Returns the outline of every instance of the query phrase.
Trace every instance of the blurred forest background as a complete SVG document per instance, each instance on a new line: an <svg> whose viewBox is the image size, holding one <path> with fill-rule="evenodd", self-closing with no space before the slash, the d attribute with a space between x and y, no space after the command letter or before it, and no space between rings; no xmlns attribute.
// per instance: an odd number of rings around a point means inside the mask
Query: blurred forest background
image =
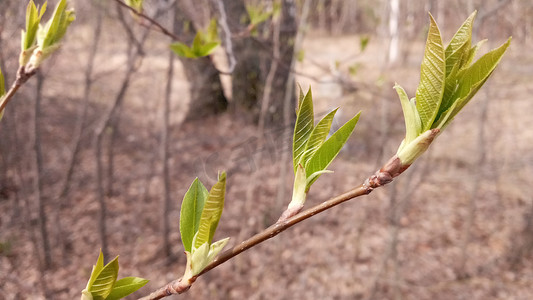
<svg viewBox="0 0 533 300"><path fill-rule="evenodd" d="M428 25L428 10L433 13L442 31L445 44L473 10L479 10L474 29L475 40L489 39L482 52L499 45L512 35L513 43L492 78L420 161L387 187L319 215L245 253L201 277L187 294L171 298L204 299L533 299L533 176L533 101L533 2L526 0L280 0L146 0L145 12L188 44L196 30L207 26L211 18L217 18L222 45L211 58L181 59L169 51L170 38L113 1L70 1L78 16L66 35L63 46L21 90L7 108L0 126L0 299L74 299L84 287L101 248L108 260L120 253L120 276L140 276L152 281L137 294L142 295L182 275L186 260L179 237L179 208L184 193L197 175L209 188L215 181L218 170L228 170L228 191L217 237L231 237L229 247L275 222L290 198L292 179L290 147L298 82L304 90L312 85L318 115L341 105L337 127L360 110L364 111L351 139L331 168L335 173L322 176L308 194L308 207L357 186L393 154L405 134L400 103L392 87L397 81L414 97ZM15 76L26 1L0 0L0 64L9 85ZM248 26L247 7L267 13L275 3L280 6L280 13L253 28Z"/></svg>

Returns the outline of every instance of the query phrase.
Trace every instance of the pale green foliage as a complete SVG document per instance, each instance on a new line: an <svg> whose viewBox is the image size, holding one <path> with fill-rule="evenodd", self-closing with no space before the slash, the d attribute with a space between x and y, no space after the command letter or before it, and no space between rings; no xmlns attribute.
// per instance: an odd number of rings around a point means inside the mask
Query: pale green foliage
<svg viewBox="0 0 533 300"><path fill-rule="evenodd" d="M199 223L198 231L196 233L193 240L193 247L199 247L205 243L211 244L215 232L223 210L225 194L226 178L226 173L224 172L220 174L218 181L211 189L208 195L207 200L204 205Z"/></svg>
<svg viewBox="0 0 533 300"><path fill-rule="evenodd" d="M129 6L134 9L138 12L141 13L143 9L143 4L144 0L125 0L125 3Z"/></svg>
<svg viewBox="0 0 533 300"><path fill-rule="evenodd" d="M212 19L206 31L198 30L192 42L191 47L185 44L180 42L175 42L170 45L171 50L178 55L182 57L189 58L198 58L207 56L211 54L220 44L217 31L217 24L215 19Z"/></svg>
<svg viewBox="0 0 533 300"><path fill-rule="evenodd" d="M182 203L180 215L180 230L182 242L186 251L191 251L193 239L195 234L198 230L204 205L209 193L205 187L197 177L191 185L185 195Z"/></svg>
<svg viewBox="0 0 533 300"><path fill-rule="evenodd" d="M222 213L225 200L226 178L226 173L224 172L219 175L218 180L209 192L200 181L196 178L185 195L182 204L180 216L180 229L182 240L187 258L187 264L183 280L188 280L202 271L209 263L213 261L218 254L228 242L230 238L226 238L213 243L212 241Z"/></svg>
<svg viewBox="0 0 533 300"><path fill-rule="evenodd" d="M432 129L441 130L445 128L477 92L490 76L500 61L510 43L511 37L506 43L482 56L476 62L472 63L478 50L484 41L479 42L472 47L472 30L476 12L473 12L455 34L446 48L444 49L439 29L433 18L430 14L430 24L424 58L422 62L420 81L416 94L416 101L413 99L409 100L404 90L399 85L394 86L399 96L404 114L406 127L406 136L399 148L397 154L403 164L410 164L425 151L435 136L426 132ZM416 142L421 145L409 145Z"/></svg>
<svg viewBox="0 0 533 300"><path fill-rule="evenodd" d="M250 24L255 27L256 26L264 22L280 11L280 6L278 2L274 2L274 6L272 10L265 10L265 5L263 4L259 4L255 5L251 4L246 5L246 9L250 20Z"/></svg>
<svg viewBox="0 0 533 300"><path fill-rule="evenodd" d="M50 20L44 26L40 24L41 19L46 9L46 2L39 11L32 0L31 0L27 7L26 16L26 31L22 31L21 52L19 62L22 67L29 63L33 68L39 67L41 63L55 51L59 48L61 40L65 34L69 26L75 19L75 14L73 10L67 10L67 0L60 0L55 9Z"/></svg>
<svg viewBox="0 0 533 300"><path fill-rule="evenodd" d="M332 172L327 170L327 168L338 154L352 133L361 113L359 113L347 122L328 139L327 139L337 108L323 117L315 127L314 122L312 95L311 89L304 95L303 91L300 89L299 103L297 113L297 117L293 137L293 164L295 176L293 195L289 208L302 206L305 200L305 196L311 186L322 174Z"/></svg>
<svg viewBox="0 0 533 300"><path fill-rule="evenodd" d="M36 41L37 31L39 27L41 19L43 15L46 10L47 3L45 2L40 10L39 9L32 0L27 4L26 15L26 31L22 30L21 43L21 52L19 60L19 65L26 65L30 58L32 53L36 46Z"/></svg>
<svg viewBox="0 0 533 300"><path fill-rule="evenodd" d="M113 260L104 266L104 260L102 252L100 252L96 265L94 265L88 282L86 287L82 292L81 300L115 300L120 299L136 291L146 284L148 280L136 277L127 277L117 281L118 273L119 269L118 256Z"/></svg>
<svg viewBox="0 0 533 300"><path fill-rule="evenodd" d="M419 113L422 124L423 131L430 129L433 122L437 114L444 90L444 84L446 69L445 55L440 32L436 23L430 14L430 24L424 57L421 67L420 78L420 82L416 94L416 107Z"/></svg>

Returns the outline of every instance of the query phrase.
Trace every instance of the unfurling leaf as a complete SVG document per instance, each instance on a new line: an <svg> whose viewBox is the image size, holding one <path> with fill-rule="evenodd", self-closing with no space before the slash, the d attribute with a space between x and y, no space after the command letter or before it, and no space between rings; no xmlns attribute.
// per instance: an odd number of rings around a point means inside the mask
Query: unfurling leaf
<svg viewBox="0 0 533 300"><path fill-rule="evenodd" d="M56 50L59 48L61 40L65 34L69 26L75 19L75 14L73 10L67 10L67 0L61 0L57 5L51 18L44 26L39 26L37 33L37 46L35 50L33 50L29 63L33 68L37 68L47 58Z"/></svg>
<svg viewBox="0 0 533 300"><path fill-rule="evenodd" d="M175 42L170 45L171 50L179 56L187 58L198 58L207 56L211 54L220 44L218 37L217 30L217 24L215 19L212 19L206 31L198 30L196 34L190 47L183 43L179 42Z"/></svg>
<svg viewBox="0 0 533 300"><path fill-rule="evenodd" d="M191 185L185 195L182 204L180 214L180 229L181 237L185 250L190 252L192 248L192 244L194 236L198 230L203 209L209 193L208 191L198 178L196 178Z"/></svg>
<svg viewBox="0 0 533 300"><path fill-rule="evenodd" d="M304 153L306 145L310 135L313 130L314 122L313 110L312 93L310 88L304 97L300 89L300 97L301 99L297 113L297 117L293 137L293 165L294 171L296 174L296 170L301 158Z"/></svg>
<svg viewBox="0 0 533 300"><path fill-rule="evenodd" d="M360 112L347 122L340 128L327 140L322 144L305 166L306 176L308 178L313 174L320 171L326 170L333 160L338 154L352 133L357 123L360 116ZM310 186L317 180L319 176L317 176L309 182L307 184L306 190L309 190Z"/></svg>
<svg viewBox="0 0 533 300"><path fill-rule="evenodd" d="M459 29L455 34L450 42L446 48L445 52L446 62L446 77L451 73L453 67L464 57L466 58L470 50L472 33L473 23L477 13L475 10L465 21Z"/></svg>
<svg viewBox="0 0 533 300"><path fill-rule="evenodd" d="M119 267L118 260L118 255L116 258L103 267L90 287L86 289L92 294L93 298L98 299L106 299L111 292L114 285L117 279Z"/></svg>
<svg viewBox="0 0 533 300"><path fill-rule="evenodd" d="M218 182L211 188L201 214L198 230L193 240L192 247L197 249L205 243L211 244L214 235L223 210L225 195L226 177L226 173L222 172L219 176Z"/></svg>
<svg viewBox="0 0 533 300"><path fill-rule="evenodd" d="M406 93L402 87L397 84L394 87L397 92L400 99L404 116L406 131L405 143L408 143L412 141L421 133L422 127L420 117L416 108L414 101L410 101Z"/></svg>
<svg viewBox="0 0 533 300"><path fill-rule="evenodd" d="M433 17L430 14L430 26L423 61L421 67L420 82L416 94L416 105L422 124L423 131L430 129L433 122L437 115L444 91L444 86L446 70L445 54L439 29Z"/></svg>
<svg viewBox="0 0 533 300"><path fill-rule="evenodd" d="M305 146L304 154L301 159L301 164L305 166L310 158L313 156L326 139L330 131L333 120L338 108L323 117L313 129L311 133Z"/></svg>
<svg viewBox="0 0 533 300"><path fill-rule="evenodd" d="M116 281L116 282L111 292L104 300L116 300L121 299L134 292L138 290L150 281L142 278L134 277L126 277Z"/></svg>
<svg viewBox="0 0 533 300"><path fill-rule="evenodd" d="M43 15L46 10L47 2L45 2L40 10L39 9L32 0L27 4L26 15L26 25L25 30L22 31L21 44L21 51L19 59L19 63L22 67L27 64L30 58L32 53L36 47L36 38L41 19Z"/></svg>

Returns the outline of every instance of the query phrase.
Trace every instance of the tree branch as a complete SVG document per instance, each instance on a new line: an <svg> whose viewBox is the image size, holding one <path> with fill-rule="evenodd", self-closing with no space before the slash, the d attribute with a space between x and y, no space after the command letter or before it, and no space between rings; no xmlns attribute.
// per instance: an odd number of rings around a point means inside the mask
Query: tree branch
<svg viewBox="0 0 533 300"><path fill-rule="evenodd" d="M173 294L180 294L186 292L197 278L213 269L223 263L245 251L277 235L291 227L313 216L349 200L362 196L370 194L374 189L382 186L392 181L392 178L401 174L405 169L398 174L393 167L397 166L398 160L395 155L384 167L364 181L364 183L350 191L330 199L306 210L290 218L279 221L270 227L220 254L201 273L194 277L188 282L182 282L181 278L173 281L160 288L148 296L138 299L141 300L155 300L164 298Z"/></svg>
<svg viewBox="0 0 533 300"><path fill-rule="evenodd" d="M166 35L174 40L179 40L179 37L170 31L168 30L163 26L152 18L141 12L139 12L125 3L120 0L115 0L120 6L124 7L129 10L134 14L139 17L147 21L165 35Z"/></svg>
<svg viewBox="0 0 533 300"><path fill-rule="evenodd" d="M27 70L24 66L20 66L17 72L16 79L10 89L1 99L0 108L0 112L5 109L5 108L9 102L13 97L20 87L36 73L37 69L35 68L34 68Z"/></svg>

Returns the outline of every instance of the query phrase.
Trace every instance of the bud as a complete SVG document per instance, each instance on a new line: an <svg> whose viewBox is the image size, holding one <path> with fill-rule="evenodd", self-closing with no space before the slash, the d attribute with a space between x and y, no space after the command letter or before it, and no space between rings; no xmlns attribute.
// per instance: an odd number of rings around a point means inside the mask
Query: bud
<svg viewBox="0 0 533 300"><path fill-rule="evenodd" d="M405 168L409 166L421 155L426 151L436 136L440 133L440 129L435 128L426 131L409 143L401 146L397 153L397 157L399 158L401 165Z"/></svg>

